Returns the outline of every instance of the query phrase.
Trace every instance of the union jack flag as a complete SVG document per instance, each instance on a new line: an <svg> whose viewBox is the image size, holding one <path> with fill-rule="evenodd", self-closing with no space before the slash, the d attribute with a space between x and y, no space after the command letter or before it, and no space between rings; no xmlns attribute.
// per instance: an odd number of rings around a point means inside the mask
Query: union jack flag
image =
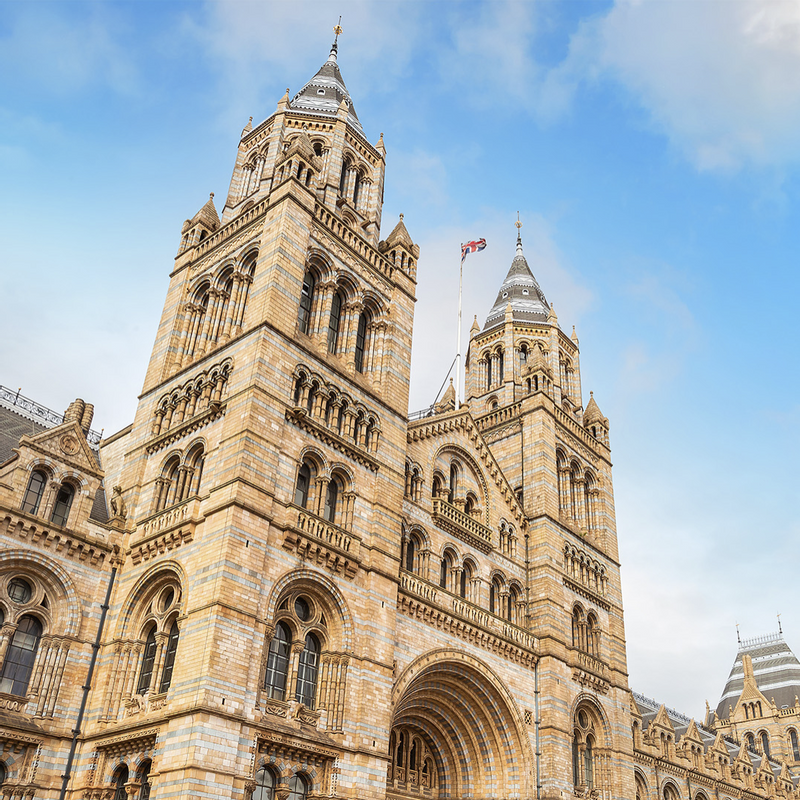
<svg viewBox="0 0 800 800"><path fill-rule="evenodd" d="M482 238L481 239L469 242L461 245L462 259L462 265L468 253L478 252L486 248L486 240Z"/></svg>

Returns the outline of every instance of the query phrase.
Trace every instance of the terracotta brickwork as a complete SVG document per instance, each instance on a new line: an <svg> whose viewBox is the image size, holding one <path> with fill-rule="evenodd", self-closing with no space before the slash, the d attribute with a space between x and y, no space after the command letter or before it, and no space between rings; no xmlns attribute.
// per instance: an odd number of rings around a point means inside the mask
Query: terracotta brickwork
<svg viewBox="0 0 800 800"><path fill-rule="evenodd" d="M386 147L367 140L337 66L335 45L325 66L294 98L282 97L269 119L243 130L221 215L212 198L185 224L133 424L101 443L99 461L88 440L91 412L78 400L59 424L39 427L0 468L0 611L0 758L3 796L57 798L109 579L116 573L67 794L70 798L351 798L633 799L795 796L791 779L764 763L754 771L718 737L710 744L692 722L682 736L667 712L633 700L628 681L608 423L593 398L584 404L577 335L566 336L524 258L522 241L485 326L473 325L466 365L466 403L460 404L452 386L437 406L408 420L410 361L419 250L401 219L383 240L381 226Z"/></svg>

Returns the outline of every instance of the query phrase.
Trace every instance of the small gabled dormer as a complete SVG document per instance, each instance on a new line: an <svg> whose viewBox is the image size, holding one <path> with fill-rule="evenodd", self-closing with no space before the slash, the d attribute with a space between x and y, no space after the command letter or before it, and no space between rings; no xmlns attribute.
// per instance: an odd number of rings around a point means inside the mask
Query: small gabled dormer
<svg viewBox="0 0 800 800"><path fill-rule="evenodd" d="M179 254L203 241L209 236L218 230L220 226L220 220L213 202L214 195L212 191L207 202L192 218L185 221L181 230L182 235Z"/></svg>
<svg viewBox="0 0 800 800"><path fill-rule="evenodd" d="M321 154L317 153L305 127L298 134L287 139L284 145L284 150L276 161L274 186L276 186L291 178L295 179L302 185L312 190L315 186L322 167Z"/></svg>

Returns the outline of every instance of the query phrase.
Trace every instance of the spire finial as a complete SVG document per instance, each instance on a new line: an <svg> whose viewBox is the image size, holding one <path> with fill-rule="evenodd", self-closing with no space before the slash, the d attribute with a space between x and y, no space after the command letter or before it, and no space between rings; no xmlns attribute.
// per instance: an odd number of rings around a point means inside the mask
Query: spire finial
<svg viewBox="0 0 800 800"><path fill-rule="evenodd" d="M338 37L343 31L341 24L341 14L338 23L334 26L333 30L335 34L335 38L331 48L328 61L335 63L337 62L338 44Z"/></svg>
<svg viewBox="0 0 800 800"><path fill-rule="evenodd" d="M782 634L781 615L781 613L778 613L777 616L778 620L779 634L783 635Z"/></svg>
<svg viewBox="0 0 800 800"><path fill-rule="evenodd" d="M210 200L213 200L214 196L214 192L210 192Z"/></svg>
<svg viewBox="0 0 800 800"><path fill-rule="evenodd" d="M517 255L522 255L521 227L523 225L520 220L520 213L518 210L517 215L517 221L515 222L515 226L518 230L516 246Z"/></svg>
<svg viewBox="0 0 800 800"><path fill-rule="evenodd" d="M738 644L741 645L741 641L740 634L739 625L737 621L736 625L737 637Z"/></svg>

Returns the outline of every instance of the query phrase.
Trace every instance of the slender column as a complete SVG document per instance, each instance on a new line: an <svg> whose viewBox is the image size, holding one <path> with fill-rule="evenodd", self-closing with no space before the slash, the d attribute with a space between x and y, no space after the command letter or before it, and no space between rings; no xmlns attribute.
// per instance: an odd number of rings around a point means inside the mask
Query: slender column
<svg viewBox="0 0 800 800"><path fill-rule="evenodd" d="M161 674L166 651L166 645L169 638L167 632L160 632L155 635L156 643L156 652L150 686L150 693L155 694L159 692L161 678Z"/></svg>
<svg viewBox="0 0 800 800"><path fill-rule="evenodd" d="M69 642L61 642L60 651L57 662L54 666L54 673L52 677L51 682L45 715L48 717L52 717L63 677L65 664L69 653Z"/></svg>
<svg viewBox="0 0 800 800"><path fill-rule="evenodd" d="M126 689L124 695L125 699L130 699L133 693L141 666L141 661L140 657L142 645L140 642L132 646L130 655Z"/></svg>
<svg viewBox="0 0 800 800"><path fill-rule="evenodd" d="M322 477L316 478L317 494L314 513L318 516L322 517L324 514L325 502L327 494L327 490L329 479Z"/></svg>
<svg viewBox="0 0 800 800"><path fill-rule="evenodd" d="M252 276L246 275L244 277L240 303L239 302L238 317L233 328L233 335L237 334L241 331L243 324L246 305L249 295L249 287L252 282Z"/></svg>
<svg viewBox="0 0 800 800"><path fill-rule="evenodd" d="M111 663L111 670L104 697L101 714L101 718L108 719L111 700L118 677L122 650L122 643L116 642L113 647Z"/></svg>
<svg viewBox="0 0 800 800"><path fill-rule="evenodd" d="M299 658L304 649L305 645L304 641L297 641L292 643L290 653L289 681L287 685L286 699L290 700L295 698L297 690L297 680L299 665Z"/></svg>
<svg viewBox="0 0 800 800"><path fill-rule="evenodd" d="M155 411L153 423L151 429L151 435L155 436L160 434L162 426L166 412L166 408L160 407Z"/></svg>
<svg viewBox="0 0 800 800"><path fill-rule="evenodd" d="M354 502L356 496L354 492L349 492L344 495L344 504L343 527L347 530L352 531L353 523Z"/></svg>
<svg viewBox="0 0 800 800"><path fill-rule="evenodd" d="M221 337L223 341L227 341L230 337L232 327L235 319L238 314L238 308L241 291L242 281L243 279L241 273L236 272L233 276L233 283L231 291L230 300L222 329Z"/></svg>

